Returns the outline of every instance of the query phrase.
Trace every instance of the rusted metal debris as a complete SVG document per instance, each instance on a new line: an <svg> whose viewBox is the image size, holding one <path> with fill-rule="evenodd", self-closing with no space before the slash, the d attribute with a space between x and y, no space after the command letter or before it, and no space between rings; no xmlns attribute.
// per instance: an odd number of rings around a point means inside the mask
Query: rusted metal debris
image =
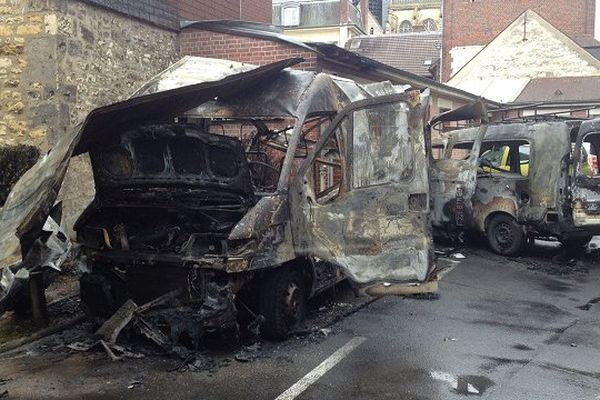
<svg viewBox="0 0 600 400"><path fill-rule="evenodd" d="M110 347L115 345L120 334L128 325L132 326L148 339L160 347L165 351L170 352L177 343L172 343L169 338L144 318L144 314L151 310L165 305L177 297L182 292L179 290L174 290L163 295L145 304L139 306L129 298L113 315L108 318L96 332L95 336L100 338L100 343L106 350L109 355L112 359L120 359L120 357L116 357Z"/></svg>
<svg viewBox="0 0 600 400"><path fill-rule="evenodd" d="M29 279L34 274L46 274L48 270L60 271L62 265L69 255L72 245L66 234L55 220L51 216L47 216L46 221L35 239L27 238L27 250L26 255L23 259L10 267L0 268L0 314L27 302L30 290ZM48 281L47 277L40 276L38 291L44 289L44 284ZM36 293L36 300L43 303L43 293ZM41 307L45 309L45 304L40 304ZM36 312L45 312L40 309Z"/></svg>
<svg viewBox="0 0 600 400"><path fill-rule="evenodd" d="M108 319L103 323L101 327L97 330L96 335L103 339L102 340L112 344L116 343L117 338L125 326L129 324L134 315L134 314L138 307L130 298Z"/></svg>

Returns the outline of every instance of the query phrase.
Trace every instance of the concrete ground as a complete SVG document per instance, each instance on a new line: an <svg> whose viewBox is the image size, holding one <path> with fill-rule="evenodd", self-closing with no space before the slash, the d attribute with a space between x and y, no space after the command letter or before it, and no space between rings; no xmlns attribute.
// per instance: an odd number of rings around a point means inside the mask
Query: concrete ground
<svg viewBox="0 0 600 400"><path fill-rule="evenodd" d="M0 396L6 389L9 399L199 399L457 399L469 395L490 399L559 399L600 400L600 263L590 256L563 256L558 245L538 244L528 257L506 259L477 248L461 251L468 257L443 279L439 299L385 298L369 303L354 300L326 306L308 320L317 330L281 343L263 343L242 349L213 348L196 361L197 371L171 358L150 355L112 363L103 352L81 352L68 349L65 345L80 339L83 330L72 330L0 356ZM320 331L332 321L321 317L332 309L347 309L347 316Z"/></svg>

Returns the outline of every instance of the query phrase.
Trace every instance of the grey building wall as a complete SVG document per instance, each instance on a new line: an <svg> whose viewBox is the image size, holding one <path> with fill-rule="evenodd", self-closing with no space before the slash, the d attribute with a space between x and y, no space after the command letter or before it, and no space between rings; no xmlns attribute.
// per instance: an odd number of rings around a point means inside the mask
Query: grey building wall
<svg viewBox="0 0 600 400"><path fill-rule="evenodd" d="M162 27L178 29L178 14L176 9L166 0L82 0L92 5L101 7L127 15L148 22L155 24Z"/></svg>

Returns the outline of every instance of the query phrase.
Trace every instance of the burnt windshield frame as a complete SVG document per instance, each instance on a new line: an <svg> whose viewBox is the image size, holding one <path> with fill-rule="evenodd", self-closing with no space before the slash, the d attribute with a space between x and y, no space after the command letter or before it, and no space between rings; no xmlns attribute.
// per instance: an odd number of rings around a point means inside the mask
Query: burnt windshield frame
<svg viewBox="0 0 600 400"><path fill-rule="evenodd" d="M208 132L213 135L227 137L241 143L245 158L249 166L253 164L261 164L267 169L277 170L277 178L273 180L273 189L265 190L257 187L256 194L262 196L275 194L282 178L283 163L290 149L293 133L298 124L298 119L293 117L274 117L270 118L264 117L240 117L234 116L226 118L200 118L198 124L205 127ZM296 158L306 158L306 151L302 154L296 154ZM257 130L254 132L244 132L247 127ZM312 118L308 118L309 123Z"/></svg>

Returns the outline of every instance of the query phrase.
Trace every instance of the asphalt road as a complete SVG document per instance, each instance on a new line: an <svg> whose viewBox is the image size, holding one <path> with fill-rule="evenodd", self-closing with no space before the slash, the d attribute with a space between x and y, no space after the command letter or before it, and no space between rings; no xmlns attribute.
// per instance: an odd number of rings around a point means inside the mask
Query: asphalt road
<svg viewBox="0 0 600 400"><path fill-rule="evenodd" d="M73 332L38 343L0 358L0 394L7 389L9 398L112 399L306 399L459 399L469 395L489 399L559 399L600 400L600 299L600 271L600 263L588 260L566 276L549 274L561 270L550 262L557 248L537 246L532 257L509 260L480 249L465 251L467 258L443 279L439 299L386 298L370 303L331 326L332 331L277 343L264 343L248 357L234 357L237 350L225 349L213 350L206 359L213 367L197 372L170 372L180 361L156 356L111 363L103 353L66 352L59 342L74 340Z"/></svg>

